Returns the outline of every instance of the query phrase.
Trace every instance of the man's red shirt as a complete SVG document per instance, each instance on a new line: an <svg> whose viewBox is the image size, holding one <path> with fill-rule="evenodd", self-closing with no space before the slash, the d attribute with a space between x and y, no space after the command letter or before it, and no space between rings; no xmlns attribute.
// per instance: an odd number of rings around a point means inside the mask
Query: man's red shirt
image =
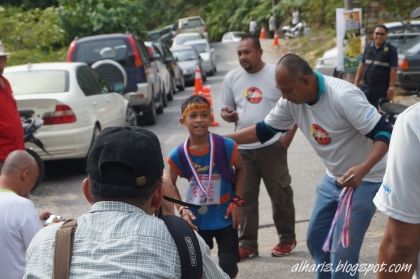
<svg viewBox="0 0 420 279"><path fill-rule="evenodd" d="M0 74L0 162L3 162L9 153L15 150L24 150L24 141L23 130L15 99L13 98L11 87L8 81Z"/></svg>

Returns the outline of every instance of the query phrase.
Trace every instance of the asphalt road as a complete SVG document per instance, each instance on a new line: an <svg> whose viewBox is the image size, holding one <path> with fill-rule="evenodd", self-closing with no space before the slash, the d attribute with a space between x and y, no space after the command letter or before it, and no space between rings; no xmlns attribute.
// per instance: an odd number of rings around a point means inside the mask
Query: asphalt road
<svg viewBox="0 0 420 279"><path fill-rule="evenodd" d="M298 131L289 149L288 159L294 193L294 199L296 211L296 228L298 244L294 252L289 257L281 258L274 258L270 256L271 249L278 241L275 230L273 226L271 206L268 196L262 183L259 202L260 206L260 224L259 237L260 257L253 260L247 260L239 264L240 272L238 278L315 278L315 274L311 272L297 272L292 268L299 264L312 263L311 258L306 248L306 230L314 200L315 187L324 173L323 164L304 138L302 134ZM80 161L62 161L48 162L45 181L36 189L32 198L37 207L47 209L56 214L64 216L65 218L77 216L87 210L89 206L82 196L81 189L81 183L85 175ZM179 125L180 111L180 103L192 94L193 87L187 87L184 92L178 92L165 110L163 114L158 116L157 125L145 127L156 133L161 141L163 155L166 157L171 149L183 141L187 136L187 130ZM211 128L214 133L224 134L233 131L233 125L224 122L219 116L220 102L220 90L224 75L232 68L238 66L234 44L215 44L218 64L218 71L215 76L208 78L206 85L211 86L216 120L220 123L219 127ZM362 250L360 263L375 264L379 244L384 229L385 217L378 212L373 219ZM263 44L265 62L276 63L282 51L276 48L271 47L271 41L267 40ZM182 193L186 185L185 181L180 180L179 186ZM371 272L359 278L374 278L375 274Z"/></svg>

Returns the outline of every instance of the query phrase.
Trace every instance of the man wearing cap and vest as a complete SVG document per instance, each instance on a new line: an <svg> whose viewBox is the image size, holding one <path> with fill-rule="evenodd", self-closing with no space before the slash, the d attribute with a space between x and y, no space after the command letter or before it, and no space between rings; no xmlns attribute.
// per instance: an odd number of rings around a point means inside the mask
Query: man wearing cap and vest
<svg viewBox="0 0 420 279"><path fill-rule="evenodd" d="M111 127L103 130L98 136L87 158L86 169L88 176L81 184L85 198L91 205L90 210L77 218L77 226L73 227L74 235L70 252L70 262L65 260L67 253L61 257L53 257L56 253L60 255L64 249L53 249L63 243L62 238L56 237L56 233L60 234L62 223L51 225L43 229L34 237L27 251L27 267L24 278L160 278L181 278L182 270L180 253L173 237L164 222L152 214L161 206L162 196L162 179L164 164L159 141L156 135L145 129L138 127ZM210 251L202 238L197 235L202 262L202 278L229 278L210 258ZM191 238L184 237L186 243L195 243ZM199 253L189 254L194 256L199 263ZM59 273L66 267L68 274ZM196 246L190 244L188 252L192 249Z"/></svg>
<svg viewBox="0 0 420 279"><path fill-rule="evenodd" d="M374 30L372 43L366 47L360 64L358 68L354 82L355 86L360 86L361 90L365 93L369 102L376 107L380 98L386 98L392 100L397 77L398 54L396 48L386 41L388 33L388 28L383 25L378 25Z"/></svg>
<svg viewBox="0 0 420 279"><path fill-rule="evenodd" d="M3 75L3 71L6 65L8 53L5 50L3 43L0 40L0 170L5 159L9 153L15 150L24 149L24 143L23 130L15 99L14 100L11 87L8 81Z"/></svg>

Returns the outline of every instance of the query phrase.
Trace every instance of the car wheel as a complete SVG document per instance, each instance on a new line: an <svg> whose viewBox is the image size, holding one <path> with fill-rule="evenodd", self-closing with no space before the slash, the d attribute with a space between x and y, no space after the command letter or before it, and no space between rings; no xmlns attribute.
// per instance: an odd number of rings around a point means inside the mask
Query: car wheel
<svg viewBox="0 0 420 279"><path fill-rule="evenodd" d="M183 74L181 77L181 85L178 86L179 91L184 91L185 89L185 82Z"/></svg>
<svg viewBox="0 0 420 279"><path fill-rule="evenodd" d="M85 171L86 167L87 159L89 153L92 148L97 137L100 134L101 130L99 126L99 124L96 124L93 132L91 141L88 152L85 157L81 159L79 167L80 167L80 170Z"/></svg>
<svg viewBox="0 0 420 279"><path fill-rule="evenodd" d="M126 111L125 125L128 126L138 126L138 120L137 113L129 106Z"/></svg>
<svg viewBox="0 0 420 279"><path fill-rule="evenodd" d="M139 116L139 117L138 121L143 125L152 125L156 124L156 117L157 117L156 113L155 102L153 98L150 105L143 113L143 115Z"/></svg>
<svg viewBox="0 0 420 279"><path fill-rule="evenodd" d="M158 107L156 109L156 113L158 114L162 114L164 111L164 107L168 106L167 105L167 101L166 94L167 93L163 92L160 95L160 103Z"/></svg>
<svg viewBox="0 0 420 279"><path fill-rule="evenodd" d="M158 108L158 114L161 114L163 112L163 108L166 107L167 107L168 100L167 96L166 89L163 85L161 88L162 88L160 95L161 97L161 104ZM160 113L161 108L162 106L162 110Z"/></svg>
<svg viewBox="0 0 420 279"><path fill-rule="evenodd" d="M171 86L168 96L167 94L167 99L168 101L172 101L173 99L173 97L176 91L175 88L175 79L173 78L171 78Z"/></svg>
<svg viewBox="0 0 420 279"><path fill-rule="evenodd" d="M27 148L26 150L35 160L37 164L38 168L38 176L36 181L32 189L31 188L31 192L35 190L43 180L43 179L45 175L45 165L38 153L37 154L34 150L30 149Z"/></svg>

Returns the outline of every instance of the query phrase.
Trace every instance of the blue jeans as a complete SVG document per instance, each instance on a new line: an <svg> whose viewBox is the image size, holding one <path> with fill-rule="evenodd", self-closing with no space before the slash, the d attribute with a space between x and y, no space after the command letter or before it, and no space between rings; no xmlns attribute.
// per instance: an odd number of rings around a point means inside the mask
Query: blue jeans
<svg viewBox="0 0 420 279"><path fill-rule="evenodd" d="M381 183L363 182L354 190L352 198L352 206L349 233L350 231L350 238L349 247L343 248L340 243L338 249L334 252L324 252L322 248L329 231L333 219L338 205L338 200L342 187L336 186L335 179L325 176L317 188L317 195L315 204L309 224L307 235L307 244L309 251L320 269L323 265L324 270L317 270L317 279L331 279L358 278L358 272L354 270L358 261L360 249L366 232L376 209L373 203L373 199ZM337 224L337 228L334 233L332 239L332 243L336 243L342 228L343 220L343 214L340 214Z"/></svg>

